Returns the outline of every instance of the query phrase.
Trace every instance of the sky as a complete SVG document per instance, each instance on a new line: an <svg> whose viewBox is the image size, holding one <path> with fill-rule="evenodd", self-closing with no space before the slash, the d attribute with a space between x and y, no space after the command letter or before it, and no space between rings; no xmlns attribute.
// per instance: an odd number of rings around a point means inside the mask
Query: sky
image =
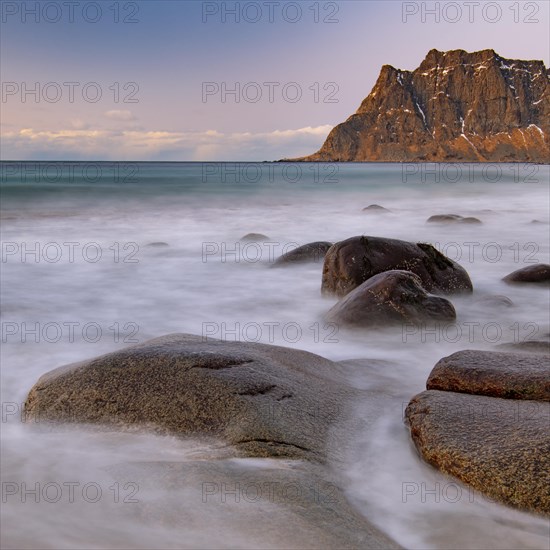
<svg viewBox="0 0 550 550"><path fill-rule="evenodd" d="M0 0L0 76L2 91L0 107L0 160L150 160L192 161L233 160L252 161L273 160L311 154L321 146L331 128L351 115L371 90L384 63L406 70L415 70L430 49L474 51L491 48L505 58L540 59L550 66L549 1L509 1L421 2L353 0L349 1L274 1L112 0L86 1L66 0L18 1Z"/></svg>

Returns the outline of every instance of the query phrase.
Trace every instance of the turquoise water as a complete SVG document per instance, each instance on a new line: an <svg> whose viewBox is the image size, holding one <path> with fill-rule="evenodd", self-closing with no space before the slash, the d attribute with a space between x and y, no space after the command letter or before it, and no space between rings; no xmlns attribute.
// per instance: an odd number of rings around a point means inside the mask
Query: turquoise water
<svg viewBox="0 0 550 550"><path fill-rule="evenodd" d="M37 377L57 366L91 357L166 333L181 332L253 340L305 349L334 360L368 357L386 361L379 371L365 375L349 374L350 383L360 388L387 392L389 407L375 427L376 438L359 438L353 465L346 474L350 497L358 508L405 547L418 548L454 547L472 548L471 532L482 548L547 547L544 521L478 499L449 503L402 502L403 483L437 483L445 479L418 461L402 423L402 405L423 388L434 362L456 350L470 348L493 349L497 344L543 337L549 332L547 289L505 287L501 277L532 262L549 262L549 167L521 165L454 165L230 163L0 163L2 283L0 298L2 329L2 402L19 407ZM351 333L323 325L322 316L336 301L320 296L321 264L270 270L272 261L286 250L315 240L336 241L361 234L432 243L468 270L475 288L474 296L451 298L458 314L457 326L439 334L404 333L401 329ZM94 476L104 479L103 467L138 456L153 460L188 452L187 444L170 439L126 434L124 447L109 435L38 435L11 413L3 426L3 480L61 478L68 472L82 483ZM85 548L88 528L97 532L97 548L112 548L120 533L134 533L126 544L143 549L160 538L168 549L181 547L181 536L159 525L149 528L130 512L119 516L113 507L54 507L42 503L23 509L36 527L34 541L25 539L9 519L22 512L11 500L1 508L6 541L33 548L46 532L57 548ZM430 215L447 213L478 217L483 225L427 225ZM515 303L513 308L492 309L479 305L479 297L503 293ZM214 531L206 541L189 529L187 546L213 547L221 541ZM269 236L268 243L241 243L240 238L251 231ZM77 527L73 532L52 531L60 514ZM361 209L377 203L391 211L386 214L368 214ZM430 525L441 525L443 539L429 539ZM246 532L229 536L236 547L244 544ZM118 522L114 532L105 529L115 516ZM466 327L477 324L473 335Z"/></svg>

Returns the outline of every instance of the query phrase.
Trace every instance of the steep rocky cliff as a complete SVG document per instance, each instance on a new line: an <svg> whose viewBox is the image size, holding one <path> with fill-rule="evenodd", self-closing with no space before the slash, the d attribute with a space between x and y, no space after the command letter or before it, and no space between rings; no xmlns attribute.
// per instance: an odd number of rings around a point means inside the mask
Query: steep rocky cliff
<svg viewBox="0 0 550 550"><path fill-rule="evenodd" d="M383 66L375 86L362 103L357 112L332 130L321 149L313 155L293 160L308 161L379 161L400 162L515 161L550 163L550 72L541 61L510 60L502 58L491 49L472 53L461 50L442 52L432 49L416 71L403 71L388 65Z"/></svg>

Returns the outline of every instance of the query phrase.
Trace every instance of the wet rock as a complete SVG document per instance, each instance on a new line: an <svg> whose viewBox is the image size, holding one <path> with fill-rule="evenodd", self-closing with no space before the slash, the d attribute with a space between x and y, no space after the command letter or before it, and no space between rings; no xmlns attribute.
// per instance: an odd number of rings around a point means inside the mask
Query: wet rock
<svg viewBox="0 0 550 550"><path fill-rule="evenodd" d="M456 317L456 313L451 303L443 298L430 295L422 288L420 278L411 272L398 270L392 270L375 275L356 288L339 301L326 315L326 321L349 326L368 327L376 327L386 325L411 323L417 324L423 321L435 320L440 321L453 321Z"/></svg>
<svg viewBox="0 0 550 550"><path fill-rule="evenodd" d="M452 214L445 214L441 215L432 215L429 219L428 217L427 223L454 223L462 219L462 217L458 215Z"/></svg>
<svg viewBox="0 0 550 550"><path fill-rule="evenodd" d="M321 241L307 244L299 247L282 255L274 262L273 267L279 267L310 262L315 263L323 261L326 253L332 245L333 243Z"/></svg>
<svg viewBox="0 0 550 550"><path fill-rule="evenodd" d="M472 292L472 283L465 269L436 250L432 245L423 243L414 243L393 239L365 236L357 236L334 244L327 252L323 268L322 287L322 294L344 296L373 276L386 271L395 270L411 271L420 277L422 287L429 292L444 293Z"/></svg>
<svg viewBox="0 0 550 550"><path fill-rule="evenodd" d="M426 386L428 390L437 390L466 393L511 399L538 400L550 401L550 356L492 351L462 350L442 359L436 364L429 376Z"/></svg>
<svg viewBox="0 0 550 550"><path fill-rule="evenodd" d="M131 508L137 508L147 524L173 530L188 543L207 517L209 526L200 530L200 545L187 544L188 548L289 548L317 550L336 548L389 550L401 547L375 527L351 505L328 469L318 464L271 460L256 461L253 467L247 462L231 459L169 461L120 463L109 468L111 475L124 486L128 483L139 486L140 494L166 494L173 498L138 499Z"/></svg>
<svg viewBox="0 0 550 550"><path fill-rule="evenodd" d="M477 304L488 307L495 308L509 308L515 306L512 300L506 296L502 295L489 295L481 298L477 300Z"/></svg>
<svg viewBox="0 0 550 550"><path fill-rule="evenodd" d="M502 279L505 282L509 284L520 284L525 283L549 285L550 283L550 265L546 264L536 264L522 268L511 273Z"/></svg>
<svg viewBox="0 0 550 550"><path fill-rule="evenodd" d="M243 241L248 242L260 242L269 241L269 237L265 235L258 233L249 233L245 235L239 240Z"/></svg>
<svg viewBox="0 0 550 550"><path fill-rule="evenodd" d="M483 223L477 218L473 217L463 217L458 215L452 214L445 214L443 215L434 215L427 219L427 223L438 223L442 224L449 223L474 224L479 224Z"/></svg>
<svg viewBox="0 0 550 550"><path fill-rule="evenodd" d="M422 458L443 472L457 478L492 498L513 506L545 514L550 513L550 402L506 399L444 391L429 390L421 393L413 398L406 409L405 416L414 443Z"/></svg>
<svg viewBox="0 0 550 550"><path fill-rule="evenodd" d="M176 334L159 338L87 361L59 368L42 376L31 390L25 404L25 419L49 424L55 422L95 424L119 429L142 428L165 434L214 437L224 440L238 456L289 457L324 461L328 431L340 415L350 392L331 361L303 351L254 343L226 342L185 334Z"/></svg>
<svg viewBox="0 0 550 550"><path fill-rule="evenodd" d="M542 340L527 340L519 342L512 342L500 344L496 347L501 349L506 350L517 352L528 353L543 354L550 355L550 342ZM550 361L550 358L546 360Z"/></svg>
<svg viewBox="0 0 550 550"><path fill-rule="evenodd" d="M391 211L379 205L375 204L372 204L362 209L363 212L376 213L390 213Z"/></svg>

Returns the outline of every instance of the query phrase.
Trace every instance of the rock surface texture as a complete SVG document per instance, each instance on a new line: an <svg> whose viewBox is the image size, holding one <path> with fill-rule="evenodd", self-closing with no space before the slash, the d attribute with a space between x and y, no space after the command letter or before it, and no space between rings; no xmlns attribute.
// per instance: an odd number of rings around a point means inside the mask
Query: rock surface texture
<svg viewBox="0 0 550 550"><path fill-rule="evenodd" d="M427 389L450 391L514 399L541 400L550 401L550 358L544 355L483 351L463 350L442 359L437 363L429 376L427 383Z"/></svg>
<svg viewBox="0 0 550 550"><path fill-rule="evenodd" d="M392 270L378 274L370 278L343 298L329 311L325 317L328 322L350 326L375 328L381 326L400 324L418 324L425 321L445 321L450 322L456 320L456 313L452 304L444 298L428 294L422 287L420 278L410 271Z"/></svg>
<svg viewBox="0 0 550 550"><path fill-rule="evenodd" d="M515 271L503 278L503 281L509 284L521 284L525 283L535 284L550 285L550 265L546 264L535 264L537 265L528 266Z"/></svg>
<svg viewBox="0 0 550 550"><path fill-rule="evenodd" d="M396 549L400 547L353 508L340 486L343 456L357 429L348 414L354 407L359 392L347 385L339 364L304 351L255 343L220 341L187 334L172 334L87 361L62 367L43 375L31 390L25 404L26 419L41 423L91 423L95 429L149 431L177 436L193 442L192 456L173 453L173 460L137 460L108 467L115 480L128 480L156 496L133 503L148 525L161 525L182 533L195 532L207 516L212 536L201 536L199 547L219 547L219 533L241 532L239 548L353 548ZM224 487L233 488L233 499L223 497ZM252 461L235 460L235 457L255 457Z"/></svg>
<svg viewBox="0 0 550 550"><path fill-rule="evenodd" d="M322 462L326 455L327 434L343 410L349 391L335 371L333 362L308 352L255 343L227 342L184 334L175 334L159 338L87 361L58 368L42 376L31 390L25 404L25 414L28 421L101 424L122 429L140 427L160 433L188 436L209 436L223 440L241 456L305 458Z"/></svg>
<svg viewBox="0 0 550 550"><path fill-rule="evenodd" d="M550 356L546 354L539 355L465 350L456 353L439 361L429 376L427 390L414 397L406 408L405 417L414 443L423 459L443 472L456 477L492 498L507 504L550 516Z"/></svg>
<svg viewBox="0 0 550 550"><path fill-rule="evenodd" d="M327 252L324 261L321 287L323 294L330 295L344 296L373 276L386 271L395 270L411 271L420 278L422 286L427 292L450 294L460 292L472 292L472 283L467 273L460 265L446 257L429 244L366 236L356 236L334 244Z"/></svg>
<svg viewBox="0 0 550 550"><path fill-rule="evenodd" d="M292 160L305 161L464 162L497 162L513 161L550 163L550 94L549 71L542 61L514 60L503 58L490 49L471 53L461 50L441 52L433 48L415 71L400 70L388 65L383 66L375 86L354 114L333 129L320 150L313 155Z"/></svg>
<svg viewBox="0 0 550 550"><path fill-rule="evenodd" d="M306 244L288 252L277 258L273 265L277 267L306 263L321 263L325 257L326 253L332 245L332 243L324 241L320 241Z"/></svg>

